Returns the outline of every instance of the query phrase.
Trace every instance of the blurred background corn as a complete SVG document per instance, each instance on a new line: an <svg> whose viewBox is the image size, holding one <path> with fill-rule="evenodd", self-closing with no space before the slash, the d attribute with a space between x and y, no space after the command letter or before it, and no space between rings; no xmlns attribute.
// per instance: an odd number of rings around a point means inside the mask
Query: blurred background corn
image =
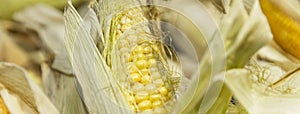
<svg viewBox="0 0 300 114"><path fill-rule="evenodd" d="M14 13L18 11L23 9L23 8L37 4L46 4L54 7L59 9L63 9L66 4L67 4L67 0L21 0L23 1L17 0L0 0L0 19L8 19L12 18L13 14ZM73 3L77 5L81 4L85 0L72 0Z"/></svg>
<svg viewBox="0 0 300 114"><path fill-rule="evenodd" d="M300 58L300 23L295 20L295 18L291 18L293 17L281 7L278 5L283 3L281 2L269 0L260 0L261 7L263 12L266 16L270 25L271 30L275 40L277 44L279 44L281 48L282 48L289 53L298 58Z"/></svg>
<svg viewBox="0 0 300 114"><path fill-rule="evenodd" d="M10 114L10 113L7 108L1 96L0 99L0 114Z"/></svg>
<svg viewBox="0 0 300 114"><path fill-rule="evenodd" d="M112 64L113 69L117 67L116 72L121 72L115 76L118 78L118 79L124 94L132 110L137 113L150 113L161 114L166 113L166 104L171 100L174 95L174 89L169 78L170 74L171 74L167 64L166 57L163 53L165 53L163 44L161 40L162 38L154 36L150 31L147 20L143 13L143 9L139 8L132 8L125 11L116 16L115 20L112 21L112 25L116 28L111 30L111 37L113 44L117 44L111 48L115 48L116 56L112 58L113 62L117 61L121 64Z"/></svg>

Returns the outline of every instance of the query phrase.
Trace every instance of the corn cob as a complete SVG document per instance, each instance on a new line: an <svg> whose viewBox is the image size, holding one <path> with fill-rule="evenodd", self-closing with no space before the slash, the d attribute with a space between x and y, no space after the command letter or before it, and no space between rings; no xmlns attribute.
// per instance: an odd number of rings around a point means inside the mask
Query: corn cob
<svg viewBox="0 0 300 114"><path fill-rule="evenodd" d="M10 114L10 113L7 108L1 96L0 99L0 114Z"/></svg>
<svg viewBox="0 0 300 114"><path fill-rule="evenodd" d="M279 7L278 4L275 3L275 1L265 0L260 0L260 2L262 10L266 16L270 25L270 27L274 37L274 39L276 42L278 44L286 51L294 56L298 58L300 58L300 23L298 23Z"/></svg>
<svg viewBox="0 0 300 114"><path fill-rule="evenodd" d="M174 88L170 79L171 74L168 66L166 61L166 57L163 44L160 37L155 36L151 33L149 28L147 19L143 12L142 8L135 7L125 11L116 16L115 20L112 20L112 26L115 26L117 28L111 30L111 34L112 44L117 44L112 47L114 51L112 51L112 60L112 68L114 72L120 86L121 87L130 107L134 112L139 113L154 113L158 114L162 113L166 113L166 109L174 97Z"/></svg>

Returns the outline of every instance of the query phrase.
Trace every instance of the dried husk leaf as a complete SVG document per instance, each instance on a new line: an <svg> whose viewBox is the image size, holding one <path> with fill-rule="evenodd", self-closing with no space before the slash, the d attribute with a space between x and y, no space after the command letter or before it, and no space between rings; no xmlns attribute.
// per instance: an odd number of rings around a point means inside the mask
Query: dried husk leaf
<svg viewBox="0 0 300 114"><path fill-rule="evenodd" d="M3 91L1 91L1 95L3 98L10 112L13 113L20 114L25 113L33 113L54 114L58 114L58 112L54 106L39 87L31 80L30 79L26 71L23 69L14 64L1 62L0 65L0 82L2 85Z"/></svg>
<svg viewBox="0 0 300 114"><path fill-rule="evenodd" d="M70 61L67 58L67 51L64 45L65 35L63 16L62 12L58 11L58 10L51 7L44 5L40 4L30 7L26 8L26 9L19 12L14 15L14 19L22 23L28 28L36 30L41 39L41 43L45 44L43 50L47 53L44 55L53 55L55 58L47 57L47 61L52 61L54 62L43 63L46 61L42 61L40 64L42 73L42 80L44 85L45 91L51 100L55 105L58 109L60 113L64 113L79 114L85 113L85 109L75 85L75 79L73 75L73 70L71 67Z"/></svg>
<svg viewBox="0 0 300 114"><path fill-rule="evenodd" d="M53 103L62 114L81 114L86 113L83 102L82 102L78 92L75 84L75 80L74 76L67 75L51 70L47 64L42 64L41 67L42 71L43 83L45 87L45 92Z"/></svg>
<svg viewBox="0 0 300 114"><path fill-rule="evenodd" d="M39 4L31 7L28 7L25 9L21 11L14 14L14 19L22 23L27 27L36 31L40 37L42 41L42 43L46 45L44 50L50 51L49 53L54 55L54 59L52 64L51 67L64 73L69 75L73 73L70 62L68 61L67 56L67 51L65 47L64 46L65 39L64 38L65 34L63 18L63 14L59 11L58 10L43 4Z"/></svg>

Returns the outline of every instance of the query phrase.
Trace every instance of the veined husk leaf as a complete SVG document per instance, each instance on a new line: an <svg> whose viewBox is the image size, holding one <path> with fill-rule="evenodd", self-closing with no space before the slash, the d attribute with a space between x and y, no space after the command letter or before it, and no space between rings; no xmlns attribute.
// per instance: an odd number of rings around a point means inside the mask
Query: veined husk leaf
<svg viewBox="0 0 300 114"><path fill-rule="evenodd" d="M39 87L31 80L30 79L28 73L23 69L15 64L9 63L0 62L0 77L1 91L0 93L10 113L15 114L25 114L32 113L53 114L57 114L59 113L55 107L50 101Z"/></svg>
<svg viewBox="0 0 300 114"><path fill-rule="evenodd" d="M227 74L225 82L227 86L228 86L235 96L235 97L243 106L249 113L256 114L272 114L276 113L281 114L294 114L299 113L300 100L299 87L299 73L295 75L294 79L287 81L285 87L283 86L279 88L275 89L268 85L272 83L278 79L279 74L268 75L267 71L262 71L267 69L261 69L261 71L254 69L257 73L251 72L245 69L235 69L227 72ZM290 87L291 91L288 90L287 87ZM268 72L272 74L272 70Z"/></svg>
<svg viewBox="0 0 300 114"><path fill-rule="evenodd" d="M67 35L66 44L70 60L79 85L77 85L81 91L81 96L84 101L89 113L121 113L125 114L128 113L132 113L124 97L113 76L109 68L103 58L101 54L94 43L93 39L89 32L84 24L82 19L69 1L66 9L65 10L65 22ZM88 10L92 12L94 10Z"/></svg>

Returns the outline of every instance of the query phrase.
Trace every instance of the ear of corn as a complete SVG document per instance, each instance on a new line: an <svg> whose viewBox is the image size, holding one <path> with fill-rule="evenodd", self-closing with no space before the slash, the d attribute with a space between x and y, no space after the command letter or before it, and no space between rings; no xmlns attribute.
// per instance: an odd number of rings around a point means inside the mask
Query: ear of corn
<svg viewBox="0 0 300 114"><path fill-rule="evenodd" d="M281 3L285 4L283 3L285 2L281 2L269 0L260 0L260 2L262 10L266 16L270 25L274 38L274 39L284 50L288 52L294 56L298 58L300 58L300 23L291 17L293 16L287 15L290 14L281 9L278 4Z"/></svg>
<svg viewBox="0 0 300 114"><path fill-rule="evenodd" d="M176 89L173 86L174 81L170 79L174 75L168 63L168 60L164 45L162 41L163 38L158 35L154 35L151 30L157 28L151 28L149 19L145 15L145 10L148 7L133 7L120 12L121 13L112 13L113 15L106 18L100 21L101 28L103 29L102 23L108 23L103 20L109 21L109 26L109 30L103 30L103 36L105 40L101 44L104 48L103 52L96 49L91 37L82 24L82 20L70 3L65 12L66 18L66 28L68 35L67 46L70 59L79 83L82 88L91 88L89 89L82 89L83 98L89 108L88 111L92 113L107 113L108 109L110 113L129 113L133 112L138 113L166 113L170 108L173 103ZM104 4L94 4L96 8L92 9L102 9L96 7L108 7ZM97 12L98 15L105 14L106 9ZM83 96L93 96L94 99L89 98ZM111 107L116 107L115 109L111 110ZM80 39L83 37L87 39ZM97 94L92 93L97 92Z"/></svg>
<svg viewBox="0 0 300 114"><path fill-rule="evenodd" d="M172 83L170 79L171 75L165 54L163 42L161 37L153 35L150 30L149 22L145 16L142 8L138 7L134 7L124 11L117 15L115 20L112 21L112 26L115 26L115 29L111 29L111 33L112 45L112 51L112 67L115 77L123 91L124 97L125 95L130 106L135 112L148 113L152 113L161 114L165 113L174 99L175 92Z"/></svg>

